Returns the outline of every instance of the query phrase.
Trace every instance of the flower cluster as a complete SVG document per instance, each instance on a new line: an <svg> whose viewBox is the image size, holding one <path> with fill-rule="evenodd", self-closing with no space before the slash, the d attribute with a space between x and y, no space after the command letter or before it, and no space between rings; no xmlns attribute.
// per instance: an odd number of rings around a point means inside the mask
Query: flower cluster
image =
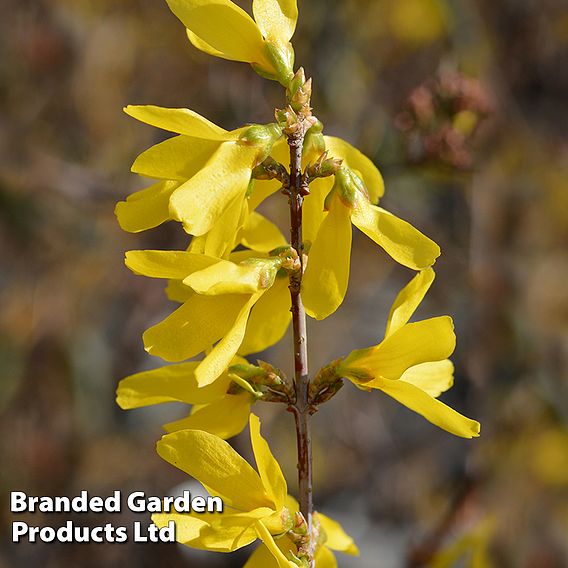
<svg viewBox="0 0 568 568"><path fill-rule="evenodd" d="M178 222L190 238L186 251L137 250L126 253L126 266L136 274L165 280L167 297L180 305L166 318L143 333L145 350L173 364L122 379L117 392L117 402L124 410L178 400L192 406L188 417L165 425L166 434L158 444L158 455L202 482L208 491L223 498L227 507L223 514L187 514L155 515L154 522L159 525L176 520L178 540L187 546L227 553L259 539L263 542L245 566L337 566L331 549L356 554L356 546L337 523L316 512L310 520L289 495L279 466L261 435L258 418L250 413L252 405L261 401L298 405L296 384L266 362L251 363L244 357L264 351L281 339L291 323L291 282L299 283L307 315L320 321L338 310L347 292L353 225L402 265L418 273L394 301L384 340L376 346L356 351L322 369L309 385L310 411L336 393L345 378L364 391L380 390L442 428L462 437L478 436L479 424L450 409L436 398L453 384L453 366L448 359L456 344L450 317L434 318L415 323L408 322L434 279L433 265L441 249L413 226L377 205L385 190L381 174L369 159L344 140L323 134L323 126L310 109L311 81L305 79L302 69L294 73L294 52L290 41L298 19L296 0L253 0L254 20L231 0L167 0L172 11L184 24L191 44L210 55L249 63L260 76L277 81L286 88L287 106L275 112L275 123L247 125L229 132L191 110L129 105L124 111L145 123L175 135L143 152L135 161L131 171L154 180L154 184L128 197L115 208L122 229L137 233L171 221ZM301 178L303 210L303 245L294 247L271 221L256 211L262 202L279 191L292 196L292 173L284 165L298 140L302 143ZM224 441L240 432L249 424L258 473Z"/></svg>

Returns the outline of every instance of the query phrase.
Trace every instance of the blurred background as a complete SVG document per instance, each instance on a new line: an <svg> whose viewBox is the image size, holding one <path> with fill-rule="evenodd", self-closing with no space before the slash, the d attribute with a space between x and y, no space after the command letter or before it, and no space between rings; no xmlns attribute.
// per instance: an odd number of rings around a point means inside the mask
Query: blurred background
<svg viewBox="0 0 568 568"><path fill-rule="evenodd" d="M300 23L294 41L298 62L314 80L313 110L331 133L353 142L378 164L386 180L384 207L413 223L441 245L443 255L436 265L437 279L416 317L451 314L457 326L456 385L442 400L482 422L482 437L472 442L454 438L379 393L367 396L347 386L314 417L316 508L340 520L360 545L362 558L340 557L339 566L369 568L478 566L558 568L568 566L568 7L566 0L300 0ZM176 223L137 236L120 232L113 214L114 203L148 183L128 172L135 155L168 135L135 122L121 112L126 103L191 108L230 130L248 122L269 122L283 98L278 86L255 75L247 65L211 58L193 48L165 3L152 0L0 0L0 534L0 567L242 566L250 550L234 556L188 553L176 545L108 544L10 545L9 490L23 490L32 495L76 495L82 488L97 496L139 490L162 496L187 478L153 453L162 424L184 414L175 405L122 413L113 401L119 378L159 364L143 352L141 332L171 311L161 283L129 274L122 261L125 249L185 247L187 238ZM355 235L349 295L341 309L326 321L309 327L312 371L352 349L379 342L390 304L413 274L398 266L361 234ZM265 404L259 409L271 446L283 464L292 492L295 487L295 443L292 416ZM292 373L290 338L261 357ZM130 524L135 517L126 513L120 517L76 516L78 524ZM286 199L276 194L264 210L283 225L286 215ZM54 524L67 518L35 515L28 522ZM233 440L239 451L248 452L247 434Z"/></svg>

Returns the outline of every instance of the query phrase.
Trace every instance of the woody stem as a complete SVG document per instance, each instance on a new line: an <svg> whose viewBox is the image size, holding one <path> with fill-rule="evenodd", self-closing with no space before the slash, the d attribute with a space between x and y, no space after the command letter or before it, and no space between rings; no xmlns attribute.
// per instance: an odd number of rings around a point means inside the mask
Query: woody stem
<svg viewBox="0 0 568 568"><path fill-rule="evenodd" d="M306 317L301 295L302 268L290 275L291 313L292 311L295 373L294 378L295 402L291 409L295 417L297 439L300 510L308 525L308 534L311 540L313 507L312 484L312 460L309 403L309 385L307 347ZM303 259L302 216L303 195L302 154L305 131L300 127L297 132L287 137L290 150L290 183L289 190L291 245L297 252L302 265ZM312 567L313 561L314 543L310 542L308 554Z"/></svg>

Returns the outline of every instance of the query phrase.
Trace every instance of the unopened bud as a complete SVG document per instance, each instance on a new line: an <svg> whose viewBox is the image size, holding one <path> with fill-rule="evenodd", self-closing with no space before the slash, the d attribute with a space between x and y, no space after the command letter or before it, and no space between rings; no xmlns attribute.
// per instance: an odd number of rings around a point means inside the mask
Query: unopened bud
<svg viewBox="0 0 568 568"><path fill-rule="evenodd" d="M300 511L295 513L294 521L293 532L299 535L308 535L308 525L304 517Z"/></svg>
<svg viewBox="0 0 568 568"><path fill-rule="evenodd" d="M307 168L307 174L310 179L314 179L323 177L327 177L331 175L335 175L339 170L342 165L343 160L336 158L328 158L328 151L322 153L314 164L310 164Z"/></svg>

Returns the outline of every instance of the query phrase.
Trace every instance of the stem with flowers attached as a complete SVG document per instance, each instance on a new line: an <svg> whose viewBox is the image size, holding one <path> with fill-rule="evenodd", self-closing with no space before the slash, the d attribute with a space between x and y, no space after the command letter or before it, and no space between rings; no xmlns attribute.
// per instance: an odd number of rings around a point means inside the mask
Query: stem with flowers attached
<svg viewBox="0 0 568 568"><path fill-rule="evenodd" d="M293 324L294 362L295 373L294 378L295 401L291 408L295 418L297 438L299 493L300 510L307 523L307 533L310 540L307 552L310 564L313 565L312 515L313 511L312 484L312 464L309 397L309 384L307 350L306 316L301 296L301 287L303 268L302 207L305 190L302 172L302 154L304 139L304 125L300 122L296 131L287 137L290 153L290 178L289 191L291 246L298 253L300 269L290 274L291 309Z"/></svg>

